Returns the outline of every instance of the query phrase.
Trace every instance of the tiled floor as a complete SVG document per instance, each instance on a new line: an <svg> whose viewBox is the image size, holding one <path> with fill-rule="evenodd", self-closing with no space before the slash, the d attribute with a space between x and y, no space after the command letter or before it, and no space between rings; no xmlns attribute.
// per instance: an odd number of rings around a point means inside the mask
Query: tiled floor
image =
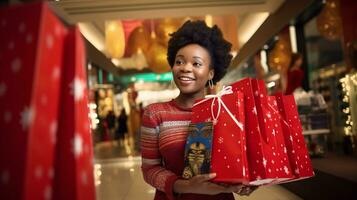
<svg viewBox="0 0 357 200"><path fill-rule="evenodd" d="M148 200L153 199L155 190L149 185L144 182L140 168L141 160L139 156L131 156L127 157L119 158L97 159L96 161L95 168L95 180L97 192L97 200ZM269 200L302 200L298 197L280 186L268 186L266 187L261 187L250 196L248 197L239 197L239 199L246 200L260 199ZM119 148L113 145L111 148ZM236 199L238 199L237 195Z"/></svg>

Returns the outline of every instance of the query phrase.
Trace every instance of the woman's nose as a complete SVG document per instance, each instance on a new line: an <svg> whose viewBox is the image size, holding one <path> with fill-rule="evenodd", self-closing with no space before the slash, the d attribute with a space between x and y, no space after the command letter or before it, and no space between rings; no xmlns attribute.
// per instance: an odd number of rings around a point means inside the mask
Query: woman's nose
<svg viewBox="0 0 357 200"><path fill-rule="evenodd" d="M185 64L181 66L181 71L186 72L191 72L192 70L192 65L189 63L185 63Z"/></svg>

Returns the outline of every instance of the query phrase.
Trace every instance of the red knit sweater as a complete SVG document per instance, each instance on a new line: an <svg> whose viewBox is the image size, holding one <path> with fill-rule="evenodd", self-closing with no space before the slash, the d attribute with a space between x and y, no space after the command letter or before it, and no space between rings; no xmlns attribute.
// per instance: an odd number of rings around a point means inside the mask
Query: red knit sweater
<svg viewBox="0 0 357 200"><path fill-rule="evenodd" d="M142 164L142 170L145 181L156 188L155 200L222 200L234 200L234 196L230 193L215 195L181 194L173 194L173 185L176 180L181 178L181 176L184 166L184 149L188 131L188 126L190 122L192 113L190 109L180 108L173 100L169 102L151 104L145 108L142 121L141 136Z"/></svg>

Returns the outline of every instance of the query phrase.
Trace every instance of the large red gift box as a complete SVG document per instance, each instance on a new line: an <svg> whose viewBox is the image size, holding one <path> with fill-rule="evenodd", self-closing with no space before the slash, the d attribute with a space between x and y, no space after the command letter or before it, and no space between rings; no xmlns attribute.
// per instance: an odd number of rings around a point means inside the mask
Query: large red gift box
<svg viewBox="0 0 357 200"><path fill-rule="evenodd" d="M274 99L269 99L266 95L265 86L263 87L262 83L250 78L247 78L232 84L234 93L239 91L244 93L245 103L245 117L246 119L245 128L247 140L246 142L247 148L247 156L249 165L250 185L257 185L268 184L274 182L287 180L293 178L289 164L287 153L284 151L285 145L283 141L283 137L279 117L279 113L273 112L269 106L268 101L275 106Z"/></svg>
<svg viewBox="0 0 357 200"><path fill-rule="evenodd" d="M61 92L61 106L57 146L56 150L55 167L54 199L63 200L61 199L74 200L91 200L95 199L95 192L93 174L93 153L89 118L88 99L87 81L85 67L85 54L84 43L78 27L74 27L69 30L68 36L65 41L64 67Z"/></svg>
<svg viewBox="0 0 357 200"><path fill-rule="evenodd" d="M249 180L248 166L246 154L246 143L244 127L245 118L244 115L244 101L243 94L239 92L234 93L228 92L231 87L226 87L221 92L216 95L208 96L203 100L196 102L192 110L192 117L191 122L194 123L213 121L213 136L211 158L211 171L218 175L212 180L215 182L238 183L247 183Z"/></svg>
<svg viewBox="0 0 357 200"><path fill-rule="evenodd" d="M53 164L56 132L58 125L58 111L62 65L63 43L65 35L65 28L62 24L51 12L46 4L30 4L24 5L0 8L0 106L0 199L14 200L19 199L34 199L38 200L51 198L52 184L54 173Z"/></svg>
<svg viewBox="0 0 357 200"><path fill-rule="evenodd" d="M314 176L314 173L311 162L305 142L304 137L302 133L303 131L299 117L295 100L293 95L287 95L277 94L276 96L277 102L281 116L281 123L283 128L283 132L291 167L295 176L294 180L305 179Z"/></svg>

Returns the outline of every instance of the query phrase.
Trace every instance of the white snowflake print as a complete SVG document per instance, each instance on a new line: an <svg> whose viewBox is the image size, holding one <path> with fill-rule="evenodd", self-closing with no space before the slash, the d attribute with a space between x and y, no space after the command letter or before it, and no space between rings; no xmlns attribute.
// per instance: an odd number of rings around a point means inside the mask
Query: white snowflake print
<svg viewBox="0 0 357 200"><path fill-rule="evenodd" d="M256 115L257 115L257 110L255 106L252 110L253 114Z"/></svg>
<svg viewBox="0 0 357 200"><path fill-rule="evenodd" d="M240 162L240 160L241 159L237 158L237 162Z"/></svg>
<svg viewBox="0 0 357 200"><path fill-rule="evenodd" d="M263 156L263 163L264 167L266 167L267 161Z"/></svg>
<svg viewBox="0 0 357 200"><path fill-rule="evenodd" d="M20 59L19 58L15 58L12 62L11 64L11 68L14 73L20 72L18 71L21 69L22 63Z"/></svg>
<svg viewBox="0 0 357 200"><path fill-rule="evenodd" d="M275 161L273 160L270 161L272 162L270 163L275 164Z"/></svg>
<svg viewBox="0 0 357 200"><path fill-rule="evenodd" d="M242 171L243 176L246 176L245 170L245 166L244 168L243 166Z"/></svg>
<svg viewBox="0 0 357 200"><path fill-rule="evenodd" d="M284 147L284 148L284 152L286 155L287 151L286 147Z"/></svg>
<svg viewBox="0 0 357 200"><path fill-rule="evenodd" d="M284 172L288 175L289 174L289 170L288 170L287 166L284 166Z"/></svg>
<svg viewBox="0 0 357 200"><path fill-rule="evenodd" d="M230 165L227 165L228 170L230 167Z"/></svg>
<svg viewBox="0 0 357 200"><path fill-rule="evenodd" d="M7 90L7 87L5 83L3 82L1 83L0 84L0 97L4 96Z"/></svg>
<svg viewBox="0 0 357 200"><path fill-rule="evenodd" d="M31 124L32 124L35 117L35 109L31 108L33 107L28 108L30 107L25 107L23 111L21 113L21 119L20 124L21 122L22 128L23 130L27 130Z"/></svg>
<svg viewBox="0 0 357 200"><path fill-rule="evenodd" d="M271 169L269 167L268 172L271 173Z"/></svg>
<svg viewBox="0 0 357 200"><path fill-rule="evenodd" d="M218 148L217 152L221 152L220 148L219 150Z"/></svg>
<svg viewBox="0 0 357 200"><path fill-rule="evenodd" d="M272 117L270 113L267 113L267 116L270 120L271 118Z"/></svg>
<svg viewBox="0 0 357 200"><path fill-rule="evenodd" d="M289 138L292 143L293 141L293 139L291 135L290 136Z"/></svg>
<svg viewBox="0 0 357 200"><path fill-rule="evenodd" d="M299 169L297 167L295 170L296 175L297 174L299 174Z"/></svg>
<svg viewBox="0 0 357 200"><path fill-rule="evenodd" d="M82 99L84 95L85 85L83 81L78 78L75 78L70 85L71 89L71 94L75 96L74 97L75 101L78 101Z"/></svg>
<svg viewBox="0 0 357 200"><path fill-rule="evenodd" d="M225 155L224 157L225 161L227 158Z"/></svg>
<svg viewBox="0 0 357 200"><path fill-rule="evenodd" d="M256 91L254 92L255 96L258 96L259 95L258 91Z"/></svg>
<svg viewBox="0 0 357 200"><path fill-rule="evenodd" d="M277 135L276 134L275 129L273 129L272 132L273 136Z"/></svg>
<svg viewBox="0 0 357 200"><path fill-rule="evenodd" d="M83 150L83 141L81 136L79 135L81 134L76 133L74 138L72 142L73 147L73 151L75 158L77 158L82 154Z"/></svg>
<svg viewBox="0 0 357 200"><path fill-rule="evenodd" d="M224 139L221 137L218 138L218 143L221 144L224 142Z"/></svg>

